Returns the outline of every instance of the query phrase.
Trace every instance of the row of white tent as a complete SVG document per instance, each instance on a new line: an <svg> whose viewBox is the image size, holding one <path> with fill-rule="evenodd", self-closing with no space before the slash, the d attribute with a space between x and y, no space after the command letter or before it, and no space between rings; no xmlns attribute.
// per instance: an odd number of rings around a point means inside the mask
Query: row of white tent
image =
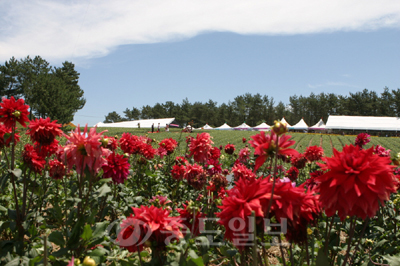
<svg viewBox="0 0 400 266"><path fill-rule="evenodd" d="M254 127L251 127L245 123L242 124L236 127L231 127L227 124L225 122L222 126L213 128L207 124L202 127L198 128L195 129L197 130L201 129L208 130L252 130L265 131L270 130L271 126L264 122ZM292 130L325 130L326 125L325 124L322 119L317 123L314 126L310 127L306 124L303 118L296 124L292 126L284 119L286 118L282 118L281 122L283 122L287 124L289 129Z"/></svg>
<svg viewBox="0 0 400 266"><path fill-rule="evenodd" d="M316 130L320 131L325 130L346 130L377 131L400 131L400 117L384 117L362 116L353 116L329 115L326 125L321 118L321 120L310 128L303 119L293 126L288 124L284 117L281 121L287 123L290 130ZM95 125L98 127L109 127L132 128L151 128L153 124L156 130L159 126L164 129L166 125L173 126L179 126L171 123L176 119L172 118L163 118L161 119L152 119L128 121L113 123L104 123L100 122ZM270 125L263 123L254 127L251 127L245 123L242 124L236 127L232 127L224 123L222 126L213 128L207 124L199 129L231 130L270 130Z"/></svg>

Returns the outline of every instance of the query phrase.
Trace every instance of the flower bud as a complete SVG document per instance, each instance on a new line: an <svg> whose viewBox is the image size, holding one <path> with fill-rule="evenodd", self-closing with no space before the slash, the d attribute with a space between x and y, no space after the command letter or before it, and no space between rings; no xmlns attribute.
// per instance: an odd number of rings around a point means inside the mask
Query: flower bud
<svg viewBox="0 0 400 266"><path fill-rule="evenodd" d="M11 114L17 118L20 118L21 114L22 113L18 110L16 110Z"/></svg>
<svg viewBox="0 0 400 266"><path fill-rule="evenodd" d="M274 124L271 128L274 133L278 135L281 135L288 132L288 128L286 123L279 121L276 120L275 119Z"/></svg>
<svg viewBox="0 0 400 266"><path fill-rule="evenodd" d="M400 153L397 153L392 159L393 164L396 165L400 165Z"/></svg>

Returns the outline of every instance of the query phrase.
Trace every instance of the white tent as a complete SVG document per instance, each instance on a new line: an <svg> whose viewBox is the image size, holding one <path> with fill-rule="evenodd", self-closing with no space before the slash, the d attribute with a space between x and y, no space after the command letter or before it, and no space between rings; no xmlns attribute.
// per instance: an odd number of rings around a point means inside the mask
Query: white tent
<svg viewBox="0 0 400 266"><path fill-rule="evenodd" d="M287 124L287 127L291 127L291 125L286 121L284 117L279 121Z"/></svg>
<svg viewBox="0 0 400 266"><path fill-rule="evenodd" d="M326 128L326 126L322 119L322 118L313 126L308 128L311 130L325 130Z"/></svg>
<svg viewBox="0 0 400 266"><path fill-rule="evenodd" d="M95 126L100 127L107 127L128 128L138 128L138 124L140 123L140 128L151 128L152 124L154 124L154 127L156 131L158 127L158 124L160 124L160 128L165 128L166 124L171 124L174 120L176 118L163 118L161 119L151 119L141 120L127 121L112 123L106 123L100 122L95 125Z"/></svg>
<svg viewBox="0 0 400 266"><path fill-rule="evenodd" d="M386 117L364 116L349 116L329 115L326 125L326 129L334 129L357 130L361 130L366 131L370 130L387 131L400 131L400 117Z"/></svg>
<svg viewBox="0 0 400 266"><path fill-rule="evenodd" d="M259 125L252 128L255 130L264 131L266 131L270 130L270 128L272 126L270 126L264 122Z"/></svg>
<svg viewBox="0 0 400 266"><path fill-rule="evenodd" d="M290 129L293 130L306 130L308 129L308 125L305 122L303 118L298 122L298 123L292 126L290 126Z"/></svg>
<svg viewBox="0 0 400 266"><path fill-rule="evenodd" d="M242 123L242 124L236 127L233 128L236 130L252 130L252 127L251 127L245 123Z"/></svg>
<svg viewBox="0 0 400 266"><path fill-rule="evenodd" d="M195 129L198 130L202 130L200 129L206 130L208 130L215 129L207 124L202 127Z"/></svg>
<svg viewBox="0 0 400 266"><path fill-rule="evenodd" d="M232 127L231 127L225 123L219 127L215 128L217 130L232 130Z"/></svg>

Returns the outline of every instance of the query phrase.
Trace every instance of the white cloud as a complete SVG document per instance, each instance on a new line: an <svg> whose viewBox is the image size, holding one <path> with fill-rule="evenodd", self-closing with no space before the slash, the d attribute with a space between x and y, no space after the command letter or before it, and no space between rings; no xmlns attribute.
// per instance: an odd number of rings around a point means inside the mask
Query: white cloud
<svg viewBox="0 0 400 266"><path fill-rule="evenodd" d="M120 45L168 41L191 37L203 32L212 31L225 31L243 34L299 34L337 31L372 30L387 27L400 28L400 0L383 0L379 1L367 0L338 0L332 1L310 0L305 1L291 0L251 0L247 1L239 0L110 0L18 0L18 1L0 1L0 60L5 61L11 57L22 58L28 55L40 55L48 60L61 60L104 56Z"/></svg>

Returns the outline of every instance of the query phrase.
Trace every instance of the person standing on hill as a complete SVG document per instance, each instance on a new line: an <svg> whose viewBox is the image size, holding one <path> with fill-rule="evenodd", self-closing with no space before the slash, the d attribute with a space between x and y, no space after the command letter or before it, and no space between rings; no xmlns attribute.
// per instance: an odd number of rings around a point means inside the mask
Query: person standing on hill
<svg viewBox="0 0 400 266"><path fill-rule="evenodd" d="M157 133L158 132L160 132L160 123L158 123Z"/></svg>
<svg viewBox="0 0 400 266"><path fill-rule="evenodd" d="M154 122L151 127L151 132L154 133Z"/></svg>

